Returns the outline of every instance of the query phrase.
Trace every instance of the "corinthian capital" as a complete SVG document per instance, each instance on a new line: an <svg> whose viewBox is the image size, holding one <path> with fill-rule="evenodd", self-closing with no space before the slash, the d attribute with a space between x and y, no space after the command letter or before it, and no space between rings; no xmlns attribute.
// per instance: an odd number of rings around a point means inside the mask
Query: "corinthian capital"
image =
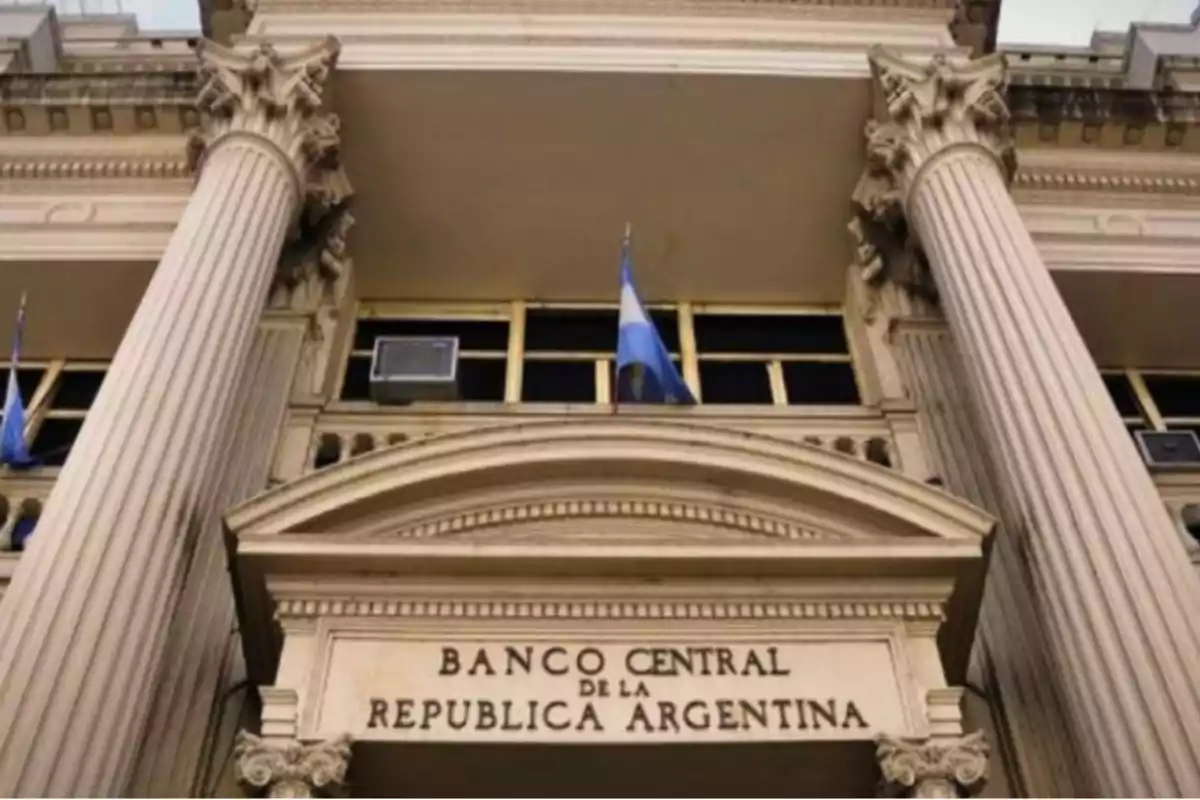
<svg viewBox="0 0 1200 800"><path fill-rule="evenodd" d="M203 132L193 140L193 156L198 163L224 140L237 137L253 137L272 146L295 167L299 193L306 193L314 180L319 181L323 172L337 169L339 143L339 121L335 115L322 112L322 95L339 53L338 41L331 37L303 51L285 56L266 43L249 52L239 52L208 41L203 42L198 50L204 83L197 99L197 106L204 119Z"/></svg>
<svg viewBox="0 0 1200 800"><path fill-rule="evenodd" d="M330 741L311 744L305 744L292 740L271 740L240 731L235 744L234 755L238 779L252 791L263 793L269 798L311 798L323 795L341 785L344 781L351 752L351 737L347 734Z"/></svg>
<svg viewBox="0 0 1200 800"><path fill-rule="evenodd" d="M888 796L923 798L953 798L971 796L981 790L987 781L989 747L981 730L961 738L918 740L897 738L884 735L877 738L877 755Z"/></svg>
<svg viewBox="0 0 1200 800"><path fill-rule="evenodd" d="M1015 159L1009 126L1009 113L1002 95L1007 78L1003 56L994 55L968 62L952 62L942 53L926 63L912 63L878 46L869 52L872 69L883 92L888 120L869 124L867 130L868 158L873 167L894 173L897 183L907 190L919 169L936 155L955 146L973 145L991 152L1008 180L1015 169Z"/></svg>

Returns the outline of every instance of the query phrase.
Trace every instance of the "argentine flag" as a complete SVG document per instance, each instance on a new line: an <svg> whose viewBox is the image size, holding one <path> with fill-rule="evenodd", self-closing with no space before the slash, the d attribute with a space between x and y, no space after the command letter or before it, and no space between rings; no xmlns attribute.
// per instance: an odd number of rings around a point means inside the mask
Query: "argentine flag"
<svg viewBox="0 0 1200 800"><path fill-rule="evenodd" d="M4 404L0 421L0 464L6 464L13 467L26 467L35 466L35 461L30 456L24 435L25 421L25 410L18 382L18 374L21 340L24 325L25 309L25 296L23 295L19 306L13 343L12 357Z"/></svg>
<svg viewBox="0 0 1200 800"><path fill-rule="evenodd" d="M627 227L622 245L621 264L619 326L618 333L616 402L671 404L696 404L694 397L672 362L669 353L637 294L632 278L630 229Z"/></svg>

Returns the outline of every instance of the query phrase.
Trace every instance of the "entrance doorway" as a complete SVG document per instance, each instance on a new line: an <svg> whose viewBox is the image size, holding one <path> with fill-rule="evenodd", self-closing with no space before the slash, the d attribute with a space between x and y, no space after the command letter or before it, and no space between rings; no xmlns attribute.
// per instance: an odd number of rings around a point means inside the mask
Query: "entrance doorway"
<svg viewBox="0 0 1200 800"><path fill-rule="evenodd" d="M880 774L871 742L626 745L566 745L406 744L363 742L355 745L347 785L351 797L664 797L874 797Z"/></svg>

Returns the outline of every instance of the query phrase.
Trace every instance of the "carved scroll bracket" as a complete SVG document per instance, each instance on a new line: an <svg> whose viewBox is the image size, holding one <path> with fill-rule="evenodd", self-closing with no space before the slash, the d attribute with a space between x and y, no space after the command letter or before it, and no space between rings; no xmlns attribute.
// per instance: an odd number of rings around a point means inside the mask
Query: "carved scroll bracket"
<svg viewBox="0 0 1200 800"><path fill-rule="evenodd" d="M350 758L352 738L347 734L329 741L307 744L288 739L283 740L261 737L241 730L235 743L234 756L238 780L253 793L272 798L310 798L326 796L343 785Z"/></svg>
<svg viewBox="0 0 1200 800"><path fill-rule="evenodd" d="M877 756L883 776L883 797L938 798L953 798L974 796L985 786L988 776L988 758L990 749L982 731L977 731L969 735L959 738L908 739L882 735L877 740Z"/></svg>

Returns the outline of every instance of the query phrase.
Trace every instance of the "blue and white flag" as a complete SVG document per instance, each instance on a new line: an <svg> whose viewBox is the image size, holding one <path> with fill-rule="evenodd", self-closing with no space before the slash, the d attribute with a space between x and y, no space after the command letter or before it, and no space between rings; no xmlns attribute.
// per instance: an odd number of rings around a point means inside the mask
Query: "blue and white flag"
<svg viewBox="0 0 1200 800"><path fill-rule="evenodd" d="M616 396L617 402L655 403L660 404L695 404L695 399L673 363L669 353L640 299L633 282L631 259L631 238L628 226L622 245L620 287L620 302L616 374L617 379Z"/></svg>
<svg viewBox="0 0 1200 800"><path fill-rule="evenodd" d="M12 357L4 404L0 421L0 463L19 468L34 466L35 462L30 455L24 434L26 415L18 381L19 360L25 313L25 297L23 294L18 311L12 351Z"/></svg>

